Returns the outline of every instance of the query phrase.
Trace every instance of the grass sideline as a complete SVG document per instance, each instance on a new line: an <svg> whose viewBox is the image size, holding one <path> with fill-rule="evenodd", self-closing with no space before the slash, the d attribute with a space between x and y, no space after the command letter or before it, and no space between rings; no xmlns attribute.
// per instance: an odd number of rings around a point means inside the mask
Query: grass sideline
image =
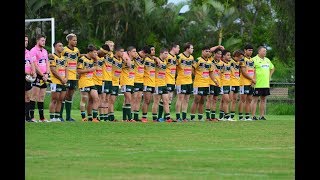
<svg viewBox="0 0 320 180"><path fill-rule="evenodd" d="M268 121L236 122L220 122L216 123L208 122L176 123L152 123L105 122L97 123L87 122L25 123L25 179L62 179L170 179L295 179L294 138L295 121L293 115L267 115ZM73 117L80 117L80 113L73 111ZM121 112L116 112L116 116L121 116Z"/></svg>

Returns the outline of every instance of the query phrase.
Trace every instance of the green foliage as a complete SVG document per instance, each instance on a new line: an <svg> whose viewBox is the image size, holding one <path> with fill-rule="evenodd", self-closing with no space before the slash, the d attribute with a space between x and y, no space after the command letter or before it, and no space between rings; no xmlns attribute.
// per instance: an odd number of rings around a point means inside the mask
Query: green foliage
<svg viewBox="0 0 320 180"><path fill-rule="evenodd" d="M293 103L286 103L282 102L278 103L272 102L267 102L267 114L278 115L295 115L295 104Z"/></svg>
<svg viewBox="0 0 320 180"><path fill-rule="evenodd" d="M270 59L273 64L274 64L275 68L275 70L272 76L272 81L277 82L294 82L295 80L295 70L294 66L286 64L278 59L276 58L272 59Z"/></svg>

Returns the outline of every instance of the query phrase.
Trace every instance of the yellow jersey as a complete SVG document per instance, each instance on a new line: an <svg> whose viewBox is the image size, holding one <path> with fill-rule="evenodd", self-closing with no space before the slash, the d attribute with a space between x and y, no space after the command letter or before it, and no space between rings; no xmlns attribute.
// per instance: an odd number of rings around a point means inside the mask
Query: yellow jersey
<svg viewBox="0 0 320 180"><path fill-rule="evenodd" d="M121 87L123 85L129 85L133 86L134 84L135 73L134 70L134 60L131 60L131 64L129 68L126 63L123 63L122 68L122 70L120 78L120 83Z"/></svg>
<svg viewBox="0 0 320 180"><path fill-rule="evenodd" d="M62 51L62 56L65 56L67 61L68 67L68 80L77 80L77 64L78 60L80 57L80 52L78 48L76 47L75 47L72 49L71 49L67 46L65 46L63 52Z"/></svg>
<svg viewBox="0 0 320 180"><path fill-rule="evenodd" d="M216 80L219 84L219 88L220 87L222 86L221 82L221 78L222 70L224 65L223 61L219 60L213 60L213 62L215 66L216 67L214 71L214 75ZM217 86L215 83L213 84L216 86Z"/></svg>
<svg viewBox="0 0 320 180"><path fill-rule="evenodd" d="M103 57L99 58L101 57L97 57L97 59L94 63L94 64L96 68L96 70L94 72L93 76L94 84L97 85L102 86L103 82L103 72L104 60L105 58Z"/></svg>
<svg viewBox="0 0 320 180"><path fill-rule="evenodd" d="M112 66L113 58L110 58L107 54L104 58L104 62L102 68L102 80L105 81L112 81Z"/></svg>
<svg viewBox="0 0 320 180"><path fill-rule="evenodd" d="M245 57L243 57L245 58L240 61L240 67L245 67L245 70L248 75L253 78L254 74L254 62L252 58L250 56L249 58ZM246 85L251 85L251 80L245 77L244 76L240 70L241 74L240 75L240 84L241 86Z"/></svg>
<svg viewBox="0 0 320 180"><path fill-rule="evenodd" d="M135 74L134 83L143 83L144 79L143 76L144 78L144 60L139 54L138 52L138 57L134 59L134 72Z"/></svg>
<svg viewBox="0 0 320 180"><path fill-rule="evenodd" d="M86 73L82 73L79 75L79 79L78 83L79 89L84 87L88 87L93 86L95 85L93 79L93 73L95 72L88 72ZM88 69L94 67L94 60L89 58L85 56L81 56L83 57L80 57L77 64L77 68L80 69Z"/></svg>
<svg viewBox="0 0 320 180"><path fill-rule="evenodd" d="M235 59L231 59L230 63L231 61L231 86L240 86L240 64L239 66L240 62L238 61L233 60Z"/></svg>
<svg viewBox="0 0 320 180"><path fill-rule="evenodd" d="M192 63L194 59L195 58L191 55L187 56L183 53L180 53L177 58L177 76L176 83L177 85L188 84L192 84Z"/></svg>
<svg viewBox="0 0 320 180"><path fill-rule="evenodd" d="M221 82L222 86L231 86L231 61L227 62L222 61L223 63L223 67L221 73Z"/></svg>
<svg viewBox="0 0 320 180"><path fill-rule="evenodd" d="M167 68L165 60L163 62L160 58L161 62L160 63L156 65L155 70L155 86L159 87L161 86L165 86L167 85L166 78L166 70Z"/></svg>
<svg viewBox="0 0 320 180"><path fill-rule="evenodd" d="M57 72L61 78L65 78L66 76L67 66L67 62L65 58L65 57L60 54L60 56L55 53L54 52L52 60L50 57L49 59L50 67L54 67ZM50 70L50 75L52 83L57 84L58 84L62 85L61 81L55 76L54 76L52 72Z"/></svg>
<svg viewBox="0 0 320 180"><path fill-rule="evenodd" d="M209 79L211 79L209 73L214 70L213 69L212 62L210 62L204 58L202 57L198 57L195 61L194 59L193 65L192 65L194 69L195 73L195 77L193 85L195 87L209 87Z"/></svg>
<svg viewBox="0 0 320 180"><path fill-rule="evenodd" d="M176 55L173 55L169 53L167 58L166 58L164 62L165 62L166 66L166 71L165 80L167 84L175 84L176 73L176 69L177 59Z"/></svg>
<svg viewBox="0 0 320 180"><path fill-rule="evenodd" d="M123 62L122 58L118 59L114 56L113 58L112 69L112 75L113 73L112 80L112 86L119 86L119 83L122 70L122 62Z"/></svg>
<svg viewBox="0 0 320 180"><path fill-rule="evenodd" d="M213 66L214 66L213 60L214 62L213 57L214 56L210 56L208 59L208 63L210 63L212 67ZM212 79L210 77L209 81L209 85L216 85Z"/></svg>
<svg viewBox="0 0 320 180"><path fill-rule="evenodd" d="M156 87L155 86L155 61L149 57L147 56L144 60L144 71L143 82L144 86Z"/></svg>

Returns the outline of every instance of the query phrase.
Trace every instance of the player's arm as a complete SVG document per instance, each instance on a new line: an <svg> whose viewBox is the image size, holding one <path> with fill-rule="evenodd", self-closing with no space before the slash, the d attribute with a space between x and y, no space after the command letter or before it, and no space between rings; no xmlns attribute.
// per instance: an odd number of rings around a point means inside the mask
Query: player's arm
<svg viewBox="0 0 320 180"><path fill-rule="evenodd" d="M209 75L212 80L216 85L217 86L219 86L219 84L214 75L214 71L216 70L216 66L214 64L212 65L211 66L209 70Z"/></svg>
<svg viewBox="0 0 320 180"><path fill-rule="evenodd" d="M123 55L123 61L126 65L127 67L131 67L131 60L127 52L124 52Z"/></svg>
<svg viewBox="0 0 320 180"><path fill-rule="evenodd" d="M271 61L269 61L270 63L270 81L271 79L271 78L275 70L275 68L273 64L272 65Z"/></svg>
<svg viewBox="0 0 320 180"><path fill-rule="evenodd" d="M220 45L216 45L218 46L214 46L210 48L210 51L213 52L218 48L222 49L223 50L224 50L224 46Z"/></svg>
<svg viewBox="0 0 320 180"><path fill-rule="evenodd" d="M51 54L49 54L49 58L50 68L51 74L61 81L62 83L62 79L61 77L58 73L55 68L56 68L56 62L54 56Z"/></svg>

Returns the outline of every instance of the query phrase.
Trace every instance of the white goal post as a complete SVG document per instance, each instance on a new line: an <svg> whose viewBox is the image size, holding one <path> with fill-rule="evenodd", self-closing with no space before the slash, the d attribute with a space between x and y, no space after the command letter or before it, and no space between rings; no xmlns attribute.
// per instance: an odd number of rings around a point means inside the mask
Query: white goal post
<svg viewBox="0 0 320 180"><path fill-rule="evenodd" d="M55 41L55 19L53 18L43 18L41 19L25 19L25 22L36 22L47 21L51 21L51 43L52 41L51 45L52 49L51 48L52 54L54 53L54 49L53 44Z"/></svg>

